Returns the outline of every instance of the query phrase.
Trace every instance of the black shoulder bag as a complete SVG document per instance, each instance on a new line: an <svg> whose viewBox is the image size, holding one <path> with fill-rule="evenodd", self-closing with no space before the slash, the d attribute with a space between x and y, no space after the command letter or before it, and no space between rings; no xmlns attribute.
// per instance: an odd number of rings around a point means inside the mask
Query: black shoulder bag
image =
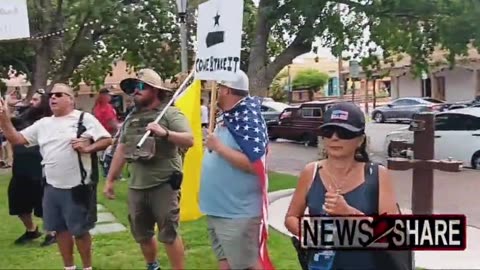
<svg viewBox="0 0 480 270"><path fill-rule="evenodd" d="M96 187L98 180L98 158L95 152L91 154L92 161L91 180L87 185L84 180L87 178L87 173L84 167L81 157L81 153L77 151L77 155L79 164L81 180L81 184L76 186L72 188L72 196L75 202L83 206L91 212L93 218L96 222ZM83 124L84 112L82 112L79 119L77 127L77 138L80 138L82 134L86 131L86 127Z"/></svg>
<svg viewBox="0 0 480 270"><path fill-rule="evenodd" d="M375 262L377 269L405 270L415 270L414 261L414 255L413 251L409 250L400 250L396 251L388 250L376 250L374 256ZM377 198L374 205L377 205L376 209L378 209L379 187L379 178L378 169L379 165L374 163L369 163L366 167L370 170L371 168L373 176L371 180L375 180L375 183ZM397 202L397 207L400 214L402 213L399 206Z"/></svg>

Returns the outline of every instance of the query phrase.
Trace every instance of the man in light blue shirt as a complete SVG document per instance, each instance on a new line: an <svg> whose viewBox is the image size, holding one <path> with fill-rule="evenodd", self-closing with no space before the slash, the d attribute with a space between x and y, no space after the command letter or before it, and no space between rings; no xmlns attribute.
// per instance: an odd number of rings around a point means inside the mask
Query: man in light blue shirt
<svg viewBox="0 0 480 270"><path fill-rule="evenodd" d="M219 262L219 269L260 269L259 256L259 234L262 211L262 192L258 178L255 174L253 165L242 151L227 127L220 120L213 134L208 135L206 141L206 150L203 158L200 193L200 210L207 215L208 225L208 230L212 243L212 248ZM236 80L231 82L220 82L218 92L218 105L223 112L227 112L233 108L249 95L248 87L249 83L247 75L243 72L239 72Z"/></svg>

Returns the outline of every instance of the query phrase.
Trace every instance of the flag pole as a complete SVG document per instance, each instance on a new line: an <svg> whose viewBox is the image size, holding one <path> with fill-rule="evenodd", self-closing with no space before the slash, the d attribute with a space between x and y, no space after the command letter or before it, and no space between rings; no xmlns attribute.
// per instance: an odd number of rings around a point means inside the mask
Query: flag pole
<svg viewBox="0 0 480 270"><path fill-rule="evenodd" d="M179 96L183 92L184 88L188 86L188 84L195 73L195 69L192 69L192 70L185 80L182 83L164 108L154 121L156 123L158 123L162 118L165 114L167 110L172 104ZM146 132L138 143L136 147L138 148L136 149L140 149L145 141L151 133L150 129L149 131Z"/></svg>
<svg viewBox="0 0 480 270"><path fill-rule="evenodd" d="M208 130L210 131L208 132L213 132L216 123L216 119L217 99L217 85L216 81L212 81L211 92L210 112L209 126Z"/></svg>

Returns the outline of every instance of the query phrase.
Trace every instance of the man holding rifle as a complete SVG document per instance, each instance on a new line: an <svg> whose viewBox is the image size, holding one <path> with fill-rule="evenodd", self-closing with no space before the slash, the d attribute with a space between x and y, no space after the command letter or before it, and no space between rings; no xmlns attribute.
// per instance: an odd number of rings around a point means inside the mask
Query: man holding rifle
<svg viewBox="0 0 480 270"><path fill-rule="evenodd" d="M182 160L179 149L187 149L193 146L194 139L187 119L175 106L168 106L172 91L164 87L162 78L154 71L150 69L144 69L139 71L136 78L130 78L122 81L120 85L123 91L133 96L136 108L125 122L121 134L120 141L115 152L107 178L104 192L108 199L114 199L114 181L126 162L130 163L131 176L129 180L128 203L131 232L135 240L139 243L147 264L147 269L155 270L160 269L157 259L157 243L154 237L155 223L159 229L158 240L165 245L166 251L173 269L184 269L184 249L182 241L178 234L179 218L180 188L182 180ZM139 150L136 146L147 130L153 135L148 137ZM166 112L158 123L154 122L156 118L165 108Z"/></svg>

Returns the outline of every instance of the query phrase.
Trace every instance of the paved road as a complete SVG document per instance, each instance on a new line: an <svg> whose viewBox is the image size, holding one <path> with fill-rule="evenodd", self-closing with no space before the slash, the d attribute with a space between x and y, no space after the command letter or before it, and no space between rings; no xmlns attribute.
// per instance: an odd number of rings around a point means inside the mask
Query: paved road
<svg viewBox="0 0 480 270"><path fill-rule="evenodd" d="M434 207L436 212L441 213L463 213L467 215L467 221L469 225L475 226L480 228L480 197L478 193L480 186L480 171L475 171L466 169L458 173L451 173L435 171L435 188ZM278 171L298 175L305 165L309 162L317 159L317 148L307 147L301 144L284 141L272 143L270 156L268 162L269 170ZM400 127L403 125L391 124L372 124L367 125L367 135L371 136L371 144L374 160L384 162L386 157L381 156L384 143L385 135L390 131ZM402 208L411 208L412 171L391 171L396 190L397 198Z"/></svg>

